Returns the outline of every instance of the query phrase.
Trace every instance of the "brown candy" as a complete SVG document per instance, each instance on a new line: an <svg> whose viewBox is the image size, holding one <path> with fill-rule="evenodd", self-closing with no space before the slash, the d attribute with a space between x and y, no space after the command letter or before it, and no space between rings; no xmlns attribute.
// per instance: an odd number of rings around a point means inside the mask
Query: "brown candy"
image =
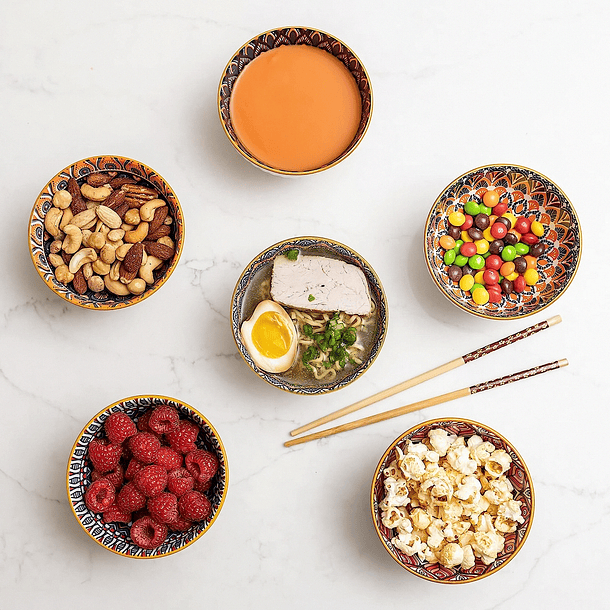
<svg viewBox="0 0 610 610"><path fill-rule="evenodd" d="M475 216L474 221L474 225L483 231L489 227L490 223L489 216L483 213L480 213Z"/></svg>
<svg viewBox="0 0 610 610"><path fill-rule="evenodd" d="M463 273L462 272L462 268L456 265L451 265L448 270L447 272L449 277L452 281L457 282L461 279Z"/></svg>
<svg viewBox="0 0 610 610"><path fill-rule="evenodd" d="M483 234L481 230L479 228L473 226L473 227L469 228L468 230L468 234L471 238L474 242L483 238Z"/></svg>
<svg viewBox="0 0 610 610"><path fill-rule="evenodd" d="M453 225L449 225L448 234L455 240L459 239L461 236L461 228Z"/></svg>
<svg viewBox="0 0 610 610"><path fill-rule="evenodd" d="M503 240L505 245L511 245L513 246L518 243L519 239L516 234L512 233L508 232L510 233L507 233Z"/></svg>
<svg viewBox="0 0 610 610"><path fill-rule="evenodd" d="M530 255L536 258L537 258L542 255L545 249L545 245L541 242L538 242L530 247Z"/></svg>
<svg viewBox="0 0 610 610"><path fill-rule="evenodd" d="M489 253L499 255L502 251L504 247L504 242L500 239L496 239L490 243L489 249Z"/></svg>
<svg viewBox="0 0 610 610"><path fill-rule="evenodd" d="M527 267L527 262L525 258L523 257L518 257L513 260L513 264L515 265L515 271L520 274L522 274L526 271Z"/></svg>

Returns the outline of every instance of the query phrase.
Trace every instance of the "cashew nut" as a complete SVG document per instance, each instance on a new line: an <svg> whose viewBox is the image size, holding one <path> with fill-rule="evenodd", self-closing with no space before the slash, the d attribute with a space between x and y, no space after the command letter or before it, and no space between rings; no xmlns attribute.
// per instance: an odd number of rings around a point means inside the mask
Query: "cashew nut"
<svg viewBox="0 0 610 610"><path fill-rule="evenodd" d="M57 239L63 234L60 229L60 225L62 218L63 214L62 210L56 207L51 207L45 216L44 224L46 231L52 236Z"/></svg>
<svg viewBox="0 0 610 610"><path fill-rule="evenodd" d="M71 223L72 224L82 229L84 228L87 229L92 227L91 223L95 224L97 217L96 213L94 209L87 209L73 216Z"/></svg>
<svg viewBox="0 0 610 610"><path fill-rule="evenodd" d="M129 243L138 243L144 240L148 234L149 226L149 222L141 222L135 230L129 231L124 235L124 240Z"/></svg>
<svg viewBox="0 0 610 610"><path fill-rule="evenodd" d="M101 250L106 244L106 240L104 235L100 232L95 232L91 234L88 240L87 245L97 250Z"/></svg>
<svg viewBox="0 0 610 610"><path fill-rule="evenodd" d="M123 222L120 228L124 230L126 232L133 230L135 227L134 225L131 225L127 223Z"/></svg>
<svg viewBox="0 0 610 610"><path fill-rule="evenodd" d="M107 236L105 237L112 242L116 242L123 239L124 235L125 235L125 231L119 228L118 229L114 229L108 232Z"/></svg>
<svg viewBox="0 0 610 610"><path fill-rule="evenodd" d="M119 281L111 279L110 275L106 275L104 278L104 283L107 289L111 292L116 295L123 296L131 294L127 286Z"/></svg>
<svg viewBox="0 0 610 610"><path fill-rule="evenodd" d="M92 265L92 269L96 274L101 275L107 275L111 269L111 265L98 258Z"/></svg>
<svg viewBox="0 0 610 610"><path fill-rule="evenodd" d="M81 268L83 273L84 279L88 281L93 275L93 272L92 263L88 262L90 263L85 263Z"/></svg>
<svg viewBox="0 0 610 610"><path fill-rule="evenodd" d="M130 293L136 295L142 294L146 288L146 282L142 279L136 278L126 285Z"/></svg>
<svg viewBox="0 0 610 610"><path fill-rule="evenodd" d="M155 280L153 273L154 270L161 265L163 261L156 257L149 255L145 264L139 268L139 276L143 279L149 284L153 284Z"/></svg>
<svg viewBox="0 0 610 610"><path fill-rule="evenodd" d="M109 274L108 274L113 281L119 281L120 273L120 269L121 261L117 260L111 266Z"/></svg>
<svg viewBox="0 0 610 610"><path fill-rule="evenodd" d="M72 201L72 197L70 193L66 190L59 190L54 194L53 199L53 205L58 208L65 209L69 207Z"/></svg>
<svg viewBox="0 0 610 610"><path fill-rule="evenodd" d="M50 245L50 253L52 254L56 254L60 252L62 248L62 241L60 240L54 240Z"/></svg>
<svg viewBox="0 0 610 610"><path fill-rule="evenodd" d="M63 214L61 222L59 226L60 230L62 230L63 232L64 227L71 223L73 216L74 216L71 208L69 207L63 211Z"/></svg>
<svg viewBox="0 0 610 610"><path fill-rule="evenodd" d="M66 236L62 244L62 249L68 254L73 254L77 252L81 246L83 239L82 230L73 224L69 224L63 228Z"/></svg>
<svg viewBox="0 0 610 610"><path fill-rule="evenodd" d="M139 224L143 220L140 215L140 211L136 208L130 208L125 214L123 220L126 223L134 226Z"/></svg>
<svg viewBox="0 0 610 610"><path fill-rule="evenodd" d="M149 222L153 220L154 216L154 212L157 208L165 206L166 202L160 199L153 199L146 202L139 210L140 216L143 221Z"/></svg>
<svg viewBox="0 0 610 610"><path fill-rule="evenodd" d="M52 266L56 268L65 264L64 260L63 260L62 256L56 253L50 253L47 259L51 264Z"/></svg>
<svg viewBox="0 0 610 610"><path fill-rule="evenodd" d="M103 279L98 275L93 275L88 279L87 283L90 290L94 292L101 292L104 288L105 284Z"/></svg>
<svg viewBox="0 0 610 610"><path fill-rule="evenodd" d="M116 249L111 245L105 244L100 251L99 255L99 259L103 262L109 264L114 263L116 256Z"/></svg>
<svg viewBox="0 0 610 610"><path fill-rule="evenodd" d="M90 245L88 241L93 233L90 230L84 229L82 231L82 245L86 247L90 247Z"/></svg>
<svg viewBox="0 0 610 610"><path fill-rule="evenodd" d="M121 218L115 211L104 205L101 205L96 208L96 212L98 217L105 225L111 229L117 229L121 226L122 222Z"/></svg>
<svg viewBox="0 0 610 610"><path fill-rule="evenodd" d="M67 265L64 264L59 266L55 269L55 277L57 281L63 284L67 284L74 279L74 274L70 272Z"/></svg>
<svg viewBox="0 0 610 610"><path fill-rule="evenodd" d="M84 197L95 202L99 202L103 201L110 195L112 191L110 187L103 186L97 187L93 187L86 183L81 186L81 192Z"/></svg>
<svg viewBox="0 0 610 610"><path fill-rule="evenodd" d="M73 255L70 261L69 265L69 269L71 273L75 274L85 263L89 262L93 262L97 260L97 254L94 249L89 247L90 248L83 248Z"/></svg>

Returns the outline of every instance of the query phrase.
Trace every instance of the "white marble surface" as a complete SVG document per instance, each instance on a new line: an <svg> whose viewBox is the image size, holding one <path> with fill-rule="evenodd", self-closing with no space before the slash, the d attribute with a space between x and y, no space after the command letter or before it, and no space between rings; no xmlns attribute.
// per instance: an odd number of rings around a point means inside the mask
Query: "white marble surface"
<svg viewBox="0 0 610 610"><path fill-rule="evenodd" d="M85 604L96 609L119 603L126 607L361 608L450 607L478 609L606 607L610 501L608 470L608 285L607 170L609 159L607 3L603 1L432 2L195 2L4 2L0 10L0 90L2 215L0 317L0 608L11 609ZM584 230L584 253L578 275L566 295L533 322L561 313L562 325L365 411L372 413L559 358L569 358L568 368L486 393L290 450L281 446L292 428L528 325L523 321L502 323L477 319L453 308L432 285L421 255L422 226L433 200L448 182L469 169L498 161L530 166L556 181L574 202ZM451 414L484 422L507 436L526 458L535 482L537 509L531 536L516 559L496 575L470 585L450 588L425 582L404 572L384 551L372 527L368 504L370 479L379 457L394 438L418 421ZM211 530L190 549L158 561L129 561L101 549L83 533L69 510L65 488L65 462L76 435L93 414L119 398L149 392L179 397L205 413L219 430L228 450L231 480L226 506ZM321 397L293 397L260 381L237 354L228 324L229 299L241 269L261 250L281 239L308 234L327 236L350 245L371 263L384 283L391 311L389 333L381 355L365 376L341 392ZM107 314L81 310L52 295L31 265L25 238L27 220L36 195L51 176L73 161L96 154L118 154L141 160L163 174L179 195L188 225L185 249L177 271L158 294L136 307ZM215 103L220 71L239 45L262 30L289 24L313 26L336 34L356 50L371 74L375 99L373 122L363 143L351 157L330 171L296 181L267 175L246 163L231 147L219 125Z"/></svg>

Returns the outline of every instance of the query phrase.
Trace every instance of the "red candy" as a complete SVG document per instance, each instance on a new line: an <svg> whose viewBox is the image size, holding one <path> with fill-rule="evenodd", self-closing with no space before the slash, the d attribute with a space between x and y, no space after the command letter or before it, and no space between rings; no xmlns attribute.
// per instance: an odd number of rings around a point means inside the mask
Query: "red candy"
<svg viewBox="0 0 610 610"><path fill-rule="evenodd" d="M533 245L537 243L539 239L537 236L532 233L527 233L523 235L522 234L521 241L529 245Z"/></svg>
<svg viewBox="0 0 610 610"><path fill-rule="evenodd" d="M529 232L530 230L531 221L527 218L522 216L518 217L515 223L514 229L523 235Z"/></svg>
<svg viewBox="0 0 610 610"><path fill-rule="evenodd" d="M477 249L476 245L472 242L466 242L461 245L460 249L460 253L464 256L469 257L473 256L477 253Z"/></svg>
<svg viewBox="0 0 610 610"><path fill-rule="evenodd" d="M518 293L522 293L525 289L526 287L526 283L525 279L523 275L519 275L513 282L513 288L514 292Z"/></svg>
<svg viewBox="0 0 610 610"><path fill-rule="evenodd" d="M501 239L505 237L507 233L508 229L504 224L499 222L495 222L491 228L491 235L496 239Z"/></svg>
<svg viewBox="0 0 610 610"><path fill-rule="evenodd" d="M487 269L483 274L483 280L485 284L496 285L499 287L498 283L499 279L499 275L497 270L491 269Z"/></svg>
<svg viewBox="0 0 610 610"><path fill-rule="evenodd" d="M497 205L493 207L493 211L494 215L498 216L502 216L508 209L508 204L505 202L500 201Z"/></svg>
<svg viewBox="0 0 610 610"><path fill-rule="evenodd" d="M467 230L472 227L473 223L473 217L470 215L465 215L465 221L460 227L461 230Z"/></svg>

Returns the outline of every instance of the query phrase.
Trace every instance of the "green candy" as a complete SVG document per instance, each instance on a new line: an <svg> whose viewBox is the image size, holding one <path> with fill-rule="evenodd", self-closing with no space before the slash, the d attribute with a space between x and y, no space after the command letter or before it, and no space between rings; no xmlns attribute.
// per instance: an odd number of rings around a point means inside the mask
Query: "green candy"
<svg viewBox="0 0 610 610"><path fill-rule="evenodd" d="M456 258L456 253L454 249L452 249L446 251L443 258L445 264L448 265L452 265L454 262Z"/></svg>
<svg viewBox="0 0 610 610"><path fill-rule="evenodd" d="M506 245L503 249L501 253L501 258L505 261L512 261L516 258L517 254L517 252L515 246L510 245Z"/></svg>
<svg viewBox="0 0 610 610"><path fill-rule="evenodd" d="M489 251L487 252L482 255L484 259L487 259L490 255L491 254Z"/></svg>
<svg viewBox="0 0 610 610"><path fill-rule="evenodd" d="M459 254L460 248L462 244L463 246L464 241L462 239L458 239L457 241L456 239L456 244L453 249L456 253L456 255Z"/></svg>
<svg viewBox="0 0 610 610"><path fill-rule="evenodd" d="M482 255L476 254L475 254L468 259L468 263L471 268L477 270L478 270L482 269L485 265L485 260Z"/></svg>
<svg viewBox="0 0 610 610"><path fill-rule="evenodd" d="M472 295L475 291L476 290L480 288L485 288L485 286L481 284L475 283L470 290L470 292Z"/></svg>
<svg viewBox="0 0 610 610"><path fill-rule="evenodd" d="M529 253L530 247L526 244L522 242L518 242L514 247L516 251L517 256L523 256Z"/></svg>
<svg viewBox="0 0 610 610"><path fill-rule="evenodd" d="M464 209L466 213L472 216L475 216L481 212L481 205L475 201L471 200L465 203Z"/></svg>
<svg viewBox="0 0 610 610"><path fill-rule="evenodd" d="M483 213L489 216L492 212L492 208L484 205L485 204L481 204L480 207L480 213Z"/></svg>
<svg viewBox="0 0 610 610"><path fill-rule="evenodd" d="M457 255L455 259L454 264L460 267L462 267L470 260L465 256L461 254Z"/></svg>

